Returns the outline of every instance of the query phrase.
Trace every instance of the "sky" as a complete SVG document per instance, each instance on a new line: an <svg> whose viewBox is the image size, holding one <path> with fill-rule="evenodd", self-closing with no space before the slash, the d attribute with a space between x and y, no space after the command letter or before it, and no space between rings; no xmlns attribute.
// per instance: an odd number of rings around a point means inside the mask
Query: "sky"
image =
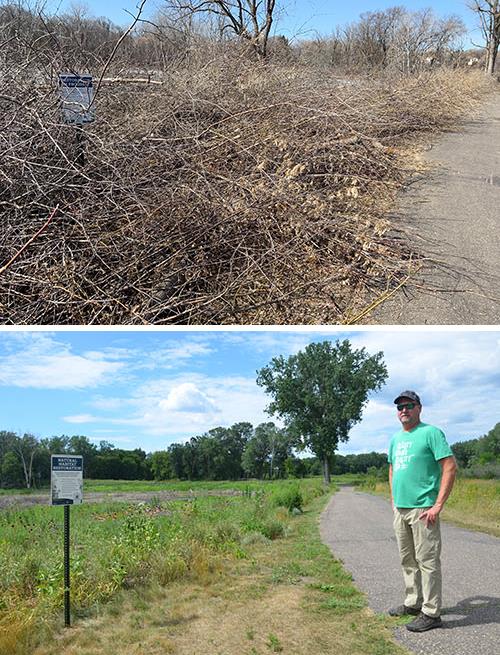
<svg viewBox="0 0 500 655"><path fill-rule="evenodd" d="M270 399L256 383L256 372L278 355L290 356L314 341L349 339L354 348L365 347L370 355L382 350L389 374L387 382L380 391L371 394L361 422L352 429L349 441L339 449L339 453L386 452L390 438L399 428L393 400L402 390L413 389L419 393L423 405L422 420L443 428L450 443L483 436L500 420L500 412L496 407L500 385L500 329L418 329L370 328L353 330L298 328L260 329L119 329L0 329L0 430L10 430L20 434L29 432L40 438L58 435L86 435L94 444L104 440L124 449L141 448L148 452L166 449L172 442L181 442L219 426L229 426L240 421L248 421L254 425L274 419L265 412Z"/></svg>
<svg viewBox="0 0 500 655"><path fill-rule="evenodd" d="M318 35L326 36L333 33L336 27L356 21L363 12L382 10L396 6L404 6L412 12L431 7L438 17L457 15L463 19L470 32L469 37L475 37L475 41L480 41L480 33L475 15L467 7L467 0L415 0L411 1L385 0L335 0L277 0L274 25L276 34L283 34L290 39L313 38ZM108 0L104 3L100 0L47 0L49 10L64 12L73 4L86 5L89 9L91 15L108 17L113 23L120 25L129 25L139 0ZM142 18L151 19L162 5L161 0L147 0ZM468 40L464 47L472 47Z"/></svg>

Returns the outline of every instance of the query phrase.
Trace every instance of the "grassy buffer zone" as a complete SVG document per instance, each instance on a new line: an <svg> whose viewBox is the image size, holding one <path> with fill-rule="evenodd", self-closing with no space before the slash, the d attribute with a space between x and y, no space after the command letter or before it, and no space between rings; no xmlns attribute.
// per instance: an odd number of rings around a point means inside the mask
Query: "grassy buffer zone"
<svg viewBox="0 0 500 655"><path fill-rule="evenodd" d="M62 508L45 506L0 512L0 653L7 655L71 653L180 653L247 653L251 655L273 652L302 653L358 653L378 655L407 652L392 641L390 630L395 621L373 614L348 575L320 541L318 521L330 495L318 479L248 484L234 483L235 496L195 497L199 485L192 482L193 500L161 502L153 497L149 503L89 503L73 507L71 538L72 629L63 629L63 608Z"/></svg>

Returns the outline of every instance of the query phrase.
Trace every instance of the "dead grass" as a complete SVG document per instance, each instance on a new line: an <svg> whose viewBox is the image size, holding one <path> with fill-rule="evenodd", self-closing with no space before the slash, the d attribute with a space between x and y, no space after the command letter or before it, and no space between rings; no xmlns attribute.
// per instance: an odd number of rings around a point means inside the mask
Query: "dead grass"
<svg viewBox="0 0 500 655"><path fill-rule="evenodd" d="M126 85L103 88L97 102L97 121L86 129L86 164L78 165L74 128L60 124L56 94L46 86L33 89L32 79L11 69L0 80L0 321L6 324L264 324L356 322L365 305L406 281L418 267L418 257L389 222L386 214L414 167L408 148L421 134L446 127L471 110L486 87L483 77L451 71L413 78L340 81L307 67L257 66L233 59L221 59L194 70L174 70L156 87Z"/></svg>

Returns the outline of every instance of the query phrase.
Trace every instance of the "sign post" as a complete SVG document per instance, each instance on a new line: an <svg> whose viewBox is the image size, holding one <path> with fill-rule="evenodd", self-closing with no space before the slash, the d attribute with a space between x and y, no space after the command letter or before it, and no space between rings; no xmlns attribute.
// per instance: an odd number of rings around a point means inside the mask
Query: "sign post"
<svg viewBox="0 0 500 655"><path fill-rule="evenodd" d="M76 158L77 163L83 166L85 163L85 134L83 129L83 125L94 121L95 115L93 104L94 93L93 80L92 76L87 74L82 75L70 73L61 73L59 76L59 89L63 118L64 122L75 125L76 133L76 145L77 149Z"/></svg>
<svg viewBox="0 0 500 655"><path fill-rule="evenodd" d="M51 455L51 505L64 505L64 618L66 627L70 627L70 504L81 504L83 499L83 457L72 455Z"/></svg>

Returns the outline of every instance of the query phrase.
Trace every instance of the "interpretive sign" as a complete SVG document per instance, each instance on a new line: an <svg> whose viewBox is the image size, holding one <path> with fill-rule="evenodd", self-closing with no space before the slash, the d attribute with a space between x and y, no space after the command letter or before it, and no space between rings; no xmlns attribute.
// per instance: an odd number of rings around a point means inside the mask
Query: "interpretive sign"
<svg viewBox="0 0 500 655"><path fill-rule="evenodd" d="M65 505L78 504L82 503L83 497L83 457L70 455L51 455L51 505Z"/></svg>
<svg viewBox="0 0 500 655"><path fill-rule="evenodd" d="M92 105L94 90L92 76L86 74L82 75L66 73L61 73L59 76L59 89L62 105L63 118L65 122L79 125L92 122L96 116Z"/></svg>

